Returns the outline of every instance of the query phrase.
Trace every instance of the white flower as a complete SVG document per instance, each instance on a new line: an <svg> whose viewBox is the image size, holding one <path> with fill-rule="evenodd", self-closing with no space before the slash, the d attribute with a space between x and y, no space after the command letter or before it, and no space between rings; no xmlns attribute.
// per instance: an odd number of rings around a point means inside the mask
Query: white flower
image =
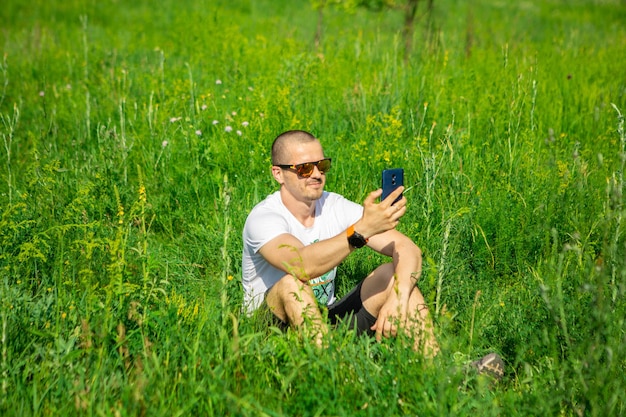
<svg viewBox="0 0 626 417"><path fill-rule="evenodd" d="M207 109L209 107L205 104L204 103L201 107L201 111L202 109L203 111Z"/></svg>
<svg viewBox="0 0 626 417"><path fill-rule="evenodd" d="M40 91L39 94L39 96L43 97L45 95L44 91Z"/></svg>
<svg viewBox="0 0 626 417"><path fill-rule="evenodd" d="M220 122L217 120L213 120L212 124L215 125L216 125Z"/></svg>
<svg viewBox="0 0 626 417"><path fill-rule="evenodd" d="M253 87L249 86L248 89L249 91L253 91Z"/></svg>
<svg viewBox="0 0 626 417"><path fill-rule="evenodd" d="M170 118L170 123L174 123L182 119L182 117L174 117Z"/></svg>
<svg viewBox="0 0 626 417"><path fill-rule="evenodd" d="M168 145L168 141L166 140L165 139L162 143L162 147L164 148Z"/></svg>
<svg viewBox="0 0 626 417"><path fill-rule="evenodd" d="M237 135L242 136L242 132L239 130L237 130L236 133Z"/></svg>
<svg viewBox="0 0 626 417"><path fill-rule="evenodd" d="M236 116L237 114L238 113L234 111L230 114L232 114L232 116Z"/></svg>
<svg viewBox="0 0 626 417"><path fill-rule="evenodd" d="M226 126L225 129L226 132L232 132L233 128L230 126Z"/></svg>
<svg viewBox="0 0 626 417"><path fill-rule="evenodd" d="M248 121L244 121L243 123L242 121L242 126L245 127L246 127L250 124L249 123Z"/></svg>
<svg viewBox="0 0 626 417"><path fill-rule="evenodd" d="M215 82L217 85L221 85L222 83L223 82L219 79L218 78Z"/></svg>
<svg viewBox="0 0 626 417"><path fill-rule="evenodd" d="M195 131L195 133L197 136L201 136L202 135L202 131L198 129L198 130Z"/></svg>

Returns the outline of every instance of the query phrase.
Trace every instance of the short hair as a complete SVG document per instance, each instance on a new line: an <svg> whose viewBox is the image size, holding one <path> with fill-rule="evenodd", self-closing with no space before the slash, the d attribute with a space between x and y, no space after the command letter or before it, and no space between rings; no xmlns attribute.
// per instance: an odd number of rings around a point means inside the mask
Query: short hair
<svg viewBox="0 0 626 417"><path fill-rule="evenodd" d="M289 130L278 135L273 142L271 152L272 164L276 165L279 164L283 164L287 162L286 160L289 156L287 150L289 144L300 143L306 143L319 140L317 138L307 131L299 130Z"/></svg>

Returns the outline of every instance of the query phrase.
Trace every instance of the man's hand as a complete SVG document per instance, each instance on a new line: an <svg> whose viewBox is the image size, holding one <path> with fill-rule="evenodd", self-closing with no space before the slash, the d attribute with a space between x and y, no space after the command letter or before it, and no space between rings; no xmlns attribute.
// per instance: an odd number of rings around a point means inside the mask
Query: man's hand
<svg viewBox="0 0 626 417"><path fill-rule="evenodd" d="M371 328L375 333L376 340L381 341L382 337L394 337L397 335L398 327L404 326L407 319L408 295L404 297L400 294L393 293L386 301L379 312L377 320ZM406 297L406 301L402 299Z"/></svg>
<svg viewBox="0 0 626 417"><path fill-rule="evenodd" d="M377 204L375 200L382 195L382 188L372 192L365 199L363 204L364 210L362 218L354 225L355 229L366 238L368 238L395 228L406 211L406 206L407 200L403 196L399 201L392 205L393 202L403 191L405 187L401 186L395 190L384 200Z"/></svg>

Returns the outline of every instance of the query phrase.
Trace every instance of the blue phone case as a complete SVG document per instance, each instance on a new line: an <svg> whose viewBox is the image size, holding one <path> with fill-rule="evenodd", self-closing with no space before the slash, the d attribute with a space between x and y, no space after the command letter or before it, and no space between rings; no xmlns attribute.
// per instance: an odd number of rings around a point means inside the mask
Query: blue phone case
<svg viewBox="0 0 626 417"><path fill-rule="evenodd" d="M404 185L404 170L401 168L395 168L391 169L387 169L383 170L382 175L382 189L381 202L391 193L400 186ZM394 202L394 203L398 201L402 198L402 193Z"/></svg>

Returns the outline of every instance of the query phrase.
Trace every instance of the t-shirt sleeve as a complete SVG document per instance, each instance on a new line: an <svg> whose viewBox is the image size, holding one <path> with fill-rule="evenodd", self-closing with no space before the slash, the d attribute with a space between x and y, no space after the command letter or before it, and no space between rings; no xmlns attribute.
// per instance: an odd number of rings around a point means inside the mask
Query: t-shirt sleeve
<svg viewBox="0 0 626 417"><path fill-rule="evenodd" d="M243 236L245 243L253 253L257 253L263 245L282 234L289 233L289 227L287 221L278 213L267 210L258 210L251 213L245 223Z"/></svg>

